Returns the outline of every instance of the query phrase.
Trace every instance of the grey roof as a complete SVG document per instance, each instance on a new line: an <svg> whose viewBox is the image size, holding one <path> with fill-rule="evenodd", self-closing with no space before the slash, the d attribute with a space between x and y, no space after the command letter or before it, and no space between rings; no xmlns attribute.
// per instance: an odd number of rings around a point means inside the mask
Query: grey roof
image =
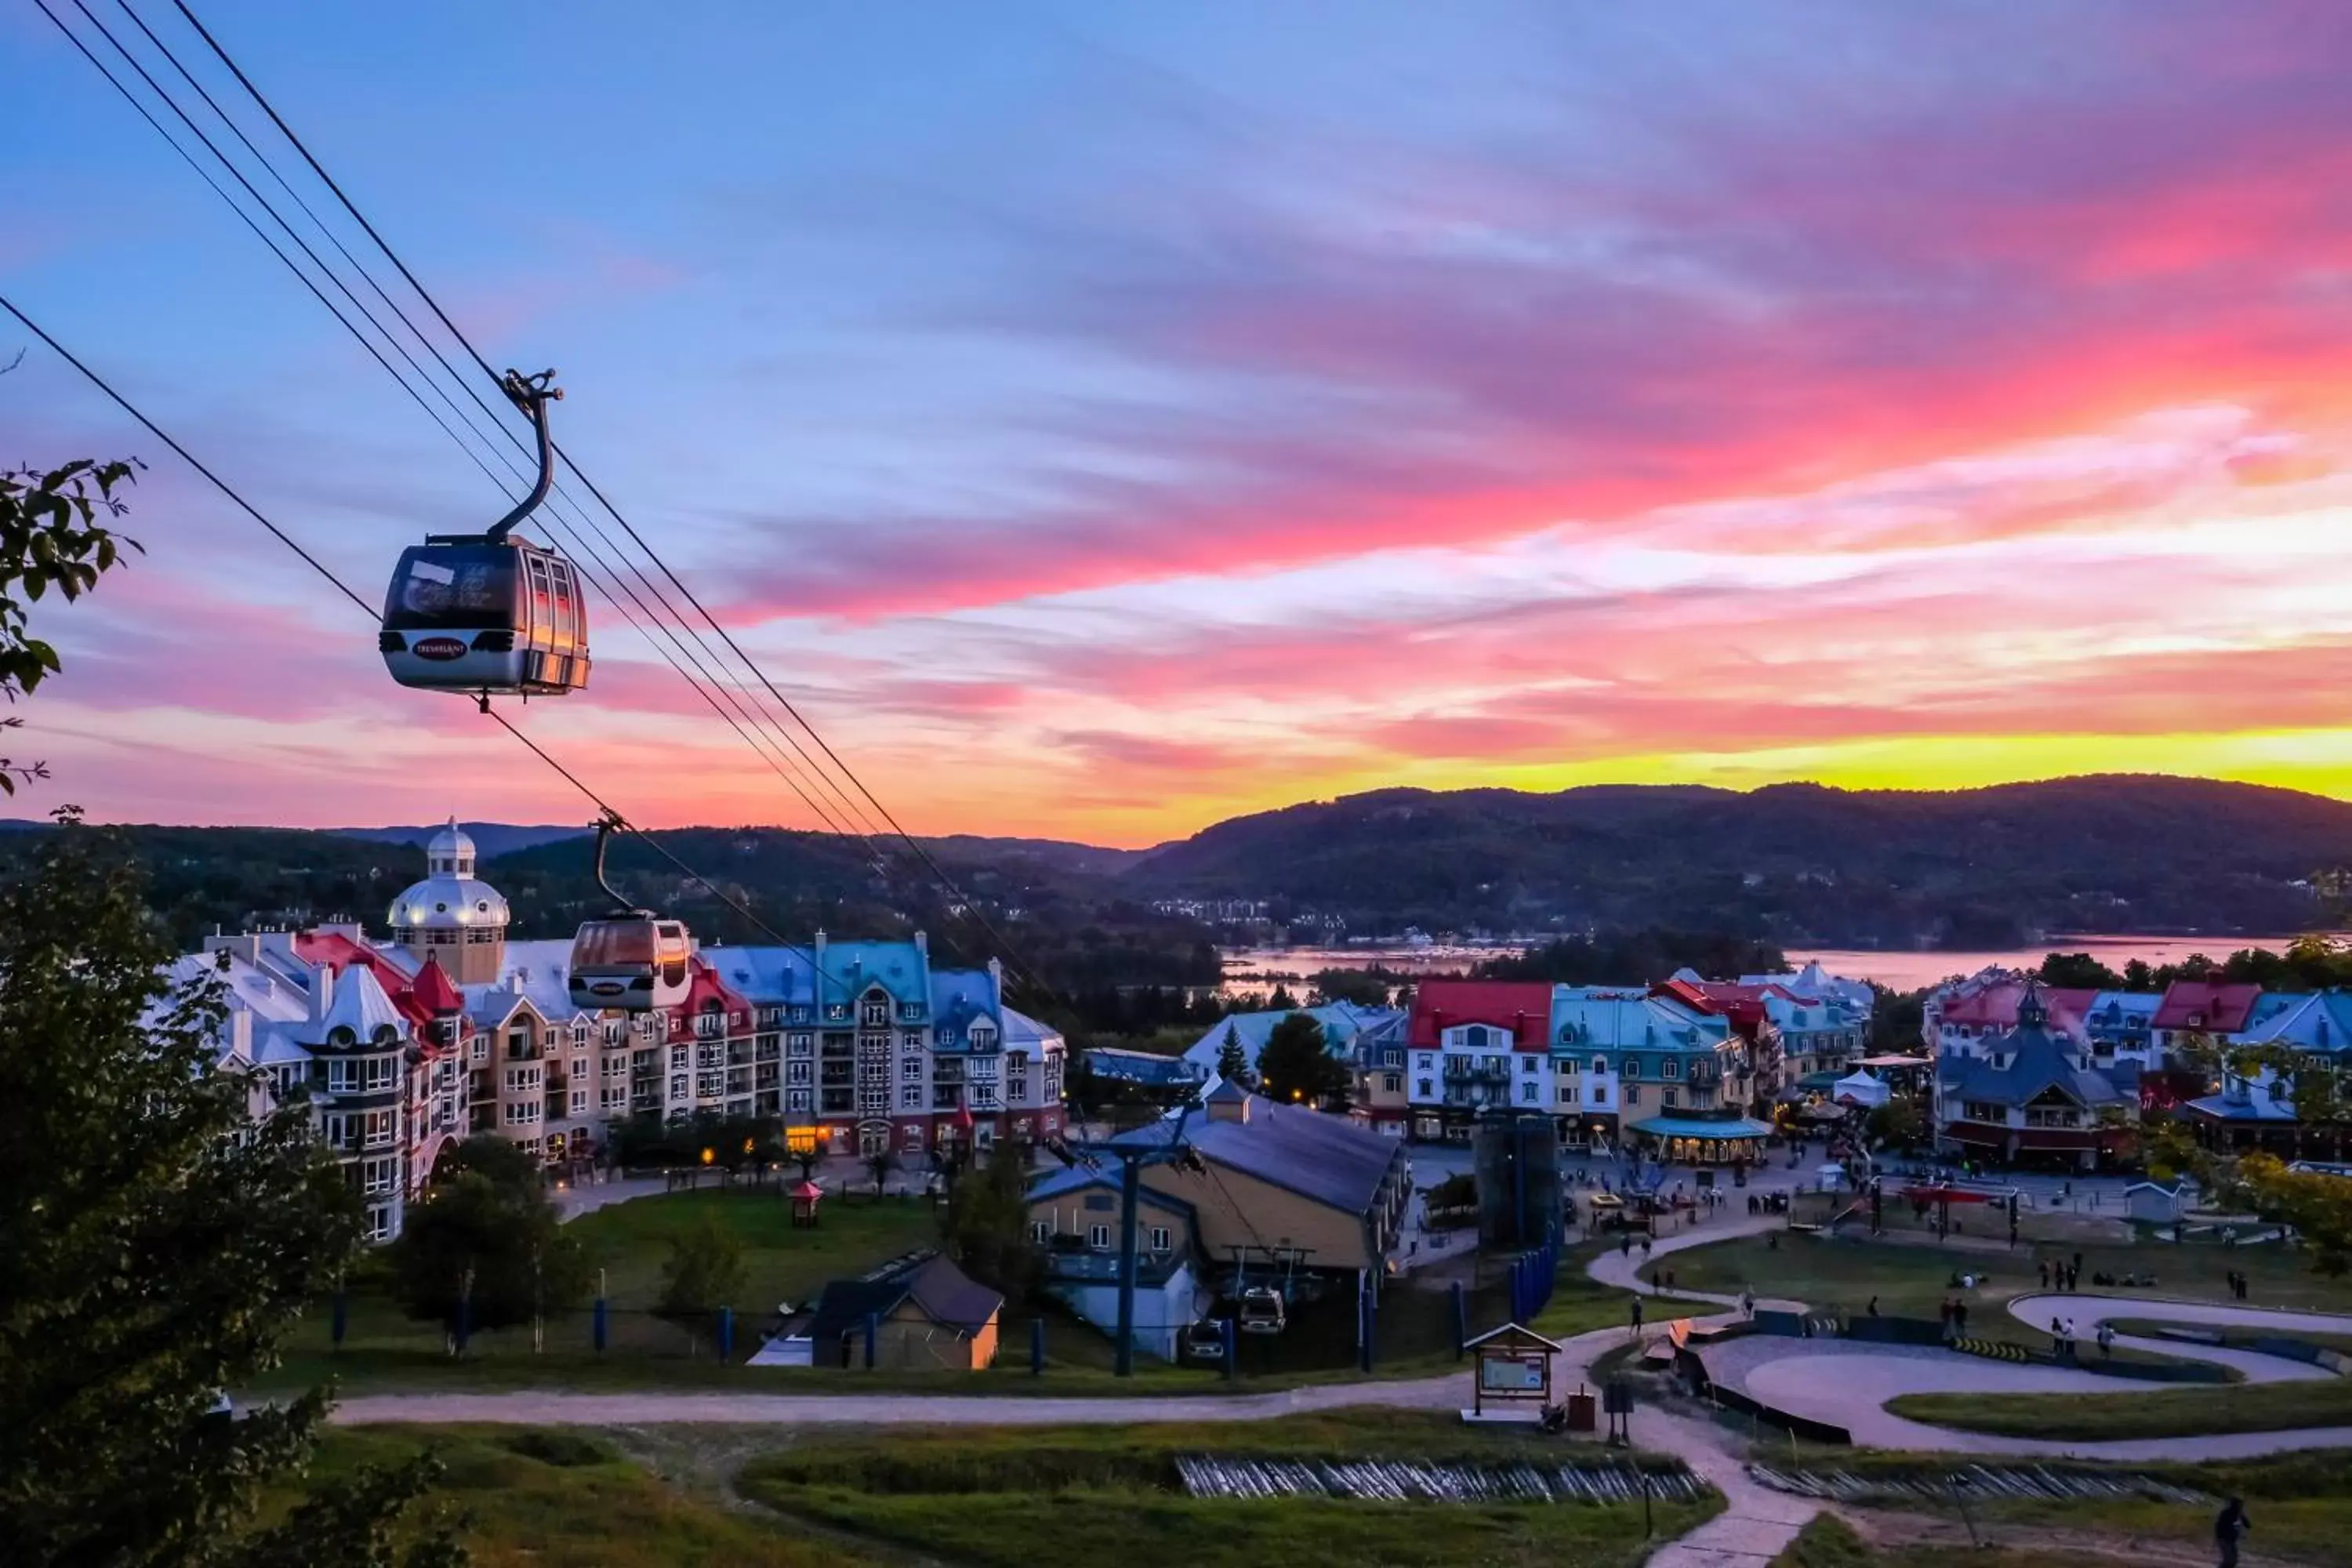
<svg viewBox="0 0 2352 1568"><path fill-rule="evenodd" d="M1342 1117L1260 1099L1249 1101L1247 1121L1213 1121L1196 1114L1184 1119L1181 1136L1208 1162L1252 1176L1354 1215L1369 1212L1402 1150L1400 1142L1360 1127ZM1164 1143L1173 1135L1177 1123L1169 1120L1120 1136L1116 1142Z"/></svg>
<svg viewBox="0 0 2352 1568"><path fill-rule="evenodd" d="M1003 1309L1003 1296L972 1280L945 1257L934 1255L873 1278L833 1281L824 1286L809 1329L813 1341L836 1345L844 1335L861 1330L867 1315L887 1316L909 1298L930 1321L969 1333L978 1331Z"/></svg>

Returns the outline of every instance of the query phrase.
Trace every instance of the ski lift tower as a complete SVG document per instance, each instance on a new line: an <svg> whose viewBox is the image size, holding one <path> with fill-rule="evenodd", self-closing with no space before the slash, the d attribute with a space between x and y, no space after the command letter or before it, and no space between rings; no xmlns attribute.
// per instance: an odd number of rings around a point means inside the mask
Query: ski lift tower
<svg viewBox="0 0 2352 1568"><path fill-rule="evenodd" d="M1197 1152L1183 1138L1184 1126L1193 1108L1189 1102L1177 1114L1164 1139L1147 1140L1139 1134L1158 1132L1160 1123L1107 1140L1072 1142L1065 1139L1049 1140L1044 1147L1066 1165L1099 1168L1105 1159L1115 1159L1119 1164L1120 1237L1118 1283L1118 1289L1114 1373L1119 1377L1132 1376L1135 1293L1139 1258L1139 1215L1141 1170L1150 1165L1172 1164L1198 1173L1205 1169Z"/></svg>

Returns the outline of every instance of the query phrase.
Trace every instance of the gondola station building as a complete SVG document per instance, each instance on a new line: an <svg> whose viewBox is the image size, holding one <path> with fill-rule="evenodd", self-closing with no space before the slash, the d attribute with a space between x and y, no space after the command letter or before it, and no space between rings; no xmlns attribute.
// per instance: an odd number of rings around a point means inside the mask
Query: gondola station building
<svg viewBox="0 0 2352 1568"><path fill-rule="evenodd" d="M819 931L806 946L709 947L690 956L690 983L679 1005L633 1015L580 1009L569 997L570 940L510 942L508 901L477 876L474 843L453 821L427 845L428 876L394 899L383 940L352 922L215 935L174 967L177 978L217 977L228 1007L219 1043L223 1063L251 1071L257 1111L299 1087L308 1089L321 1138L337 1152L365 1205L371 1239L390 1239L445 1147L471 1134L498 1133L560 1168L591 1162L619 1123L714 1118L780 1118L793 1137L832 1153L918 1159L936 1151L1044 1141L1062 1133L1065 1047L1060 1035L1004 1004L1002 970L935 967L923 932L898 942L834 942Z"/></svg>

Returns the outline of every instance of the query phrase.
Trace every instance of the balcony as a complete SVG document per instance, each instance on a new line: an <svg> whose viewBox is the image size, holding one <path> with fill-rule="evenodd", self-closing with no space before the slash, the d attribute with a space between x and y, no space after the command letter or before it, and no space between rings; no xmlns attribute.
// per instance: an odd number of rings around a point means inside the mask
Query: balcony
<svg viewBox="0 0 2352 1568"><path fill-rule="evenodd" d="M1118 1282L1120 1259L1114 1242L1112 1249L1097 1251L1088 1248L1080 1236L1058 1235L1051 1238L1046 1250L1045 1271L1051 1280L1076 1283L1114 1284ZM1136 1275L1138 1285L1155 1288L1163 1285L1185 1260L1180 1252L1156 1254L1141 1247L1139 1239Z"/></svg>
<svg viewBox="0 0 2352 1568"><path fill-rule="evenodd" d="M1507 1084L1511 1076L1507 1063L1500 1066L1486 1066L1463 1058L1448 1058L1444 1064L1442 1075L1447 1084Z"/></svg>

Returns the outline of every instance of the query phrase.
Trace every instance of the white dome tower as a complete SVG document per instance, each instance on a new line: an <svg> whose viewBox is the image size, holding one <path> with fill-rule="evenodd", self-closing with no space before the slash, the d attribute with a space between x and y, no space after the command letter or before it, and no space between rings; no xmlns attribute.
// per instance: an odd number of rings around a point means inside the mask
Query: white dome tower
<svg viewBox="0 0 2352 1568"><path fill-rule="evenodd" d="M506 900L493 888L475 878L477 856L474 843L452 819L427 844L428 877L402 891L393 901L388 917L394 944L419 956L434 956L449 978L461 985L494 984L500 976L509 910Z"/></svg>

